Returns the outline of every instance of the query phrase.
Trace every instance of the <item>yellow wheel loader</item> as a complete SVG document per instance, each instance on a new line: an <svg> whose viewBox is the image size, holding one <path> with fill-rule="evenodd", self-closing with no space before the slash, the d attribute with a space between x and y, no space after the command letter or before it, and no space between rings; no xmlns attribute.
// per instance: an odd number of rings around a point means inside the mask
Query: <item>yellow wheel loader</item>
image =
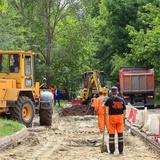
<svg viewBox="0 0 160 160"><path fill-rule="evenodd" d="M31 124L36 113L39 113L40 119L40 125L51 125L52 123L52 117L53 111L52 107L53 103L53 95L49 90L45 89L41 90L40 87L40 83L35 81L34 56L36 55L32 52L18 51L0 51L0 115L10 115L10 117L15 119L21 122L26 126L29 127Z"/></svg>

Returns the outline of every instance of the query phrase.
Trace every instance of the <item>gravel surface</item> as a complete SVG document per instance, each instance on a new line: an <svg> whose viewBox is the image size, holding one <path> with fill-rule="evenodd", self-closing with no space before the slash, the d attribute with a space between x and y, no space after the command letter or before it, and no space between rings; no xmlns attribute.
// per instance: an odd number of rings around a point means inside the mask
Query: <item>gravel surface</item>
<svg viewBox="0 0 160 160"><path fill-rule="evenodd" d="M53 114L53 122L52 126L48 127L43 126L39 126L39 121L38 117L34 118L35 123L33 128L28 128L29 135L23 138L17 140L4 150L0 152L0 160L61 160L102 160L106 159L115 160L119 159L120 160L160 160L160 153L159 155L146 145L139 137L131 135L127 128L124 133L125 144L123 156L118 154L117 145L117 136L116 139L116 151L114 155L110 155L109 153L101 153L100 148L102 141L102 134L99 132L97 124L97 115L86 115L70 116L72 108L67 112L67 116L63 114L66 113L66 108L65 111L59 111L60 115L56 113ZM105 133L105 142L108 146L108 135L109 134ZM74 107L73 112L74 114L75 109Z"/></svg>

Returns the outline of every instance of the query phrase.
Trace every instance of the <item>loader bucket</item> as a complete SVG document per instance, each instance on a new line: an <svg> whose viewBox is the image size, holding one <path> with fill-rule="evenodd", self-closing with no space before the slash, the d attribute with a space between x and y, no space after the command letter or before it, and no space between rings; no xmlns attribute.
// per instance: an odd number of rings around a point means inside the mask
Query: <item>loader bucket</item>
<svg viewBox="0 0 160 160"><path fill-rule="evenodd" d="M80 99L76 99L71 102L72 106L74 105L78 105L81 104L81 100Z"/></svg>

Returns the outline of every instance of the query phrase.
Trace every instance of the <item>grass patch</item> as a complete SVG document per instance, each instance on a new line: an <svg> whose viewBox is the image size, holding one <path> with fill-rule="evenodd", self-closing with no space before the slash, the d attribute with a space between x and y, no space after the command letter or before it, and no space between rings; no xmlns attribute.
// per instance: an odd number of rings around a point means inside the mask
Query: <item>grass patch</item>
<svg viewBox="0 0 160 160"><path fill-rule="evenodd" d="M21 129L25 127L22 123L20 123L17 121L15 121L7 119L0 118L0 136L5 136L13 134L21 130ZM61 107L63 107L69 102L66 100L61 100L60 103ZM56 112L60 107L59 108L58 102L54 107L54 111Z"/></svg>
<svg viewBox="0 0 160 160"><path fill-rule="evenodd" d="M69 102L66 100L60 100L60 104L62 108L63 107ZM57 102L55 106L54 105L54 110L55 112L60 108Z"/></svg>
<svg viewBox="0 0 160 160"><path fill-rule="evenodd" d="M13 134L19 131L23 128L24 128L24 125L20 123L17 121L16 121L5 119L0 118L0 136L5 136Z"/></svg>

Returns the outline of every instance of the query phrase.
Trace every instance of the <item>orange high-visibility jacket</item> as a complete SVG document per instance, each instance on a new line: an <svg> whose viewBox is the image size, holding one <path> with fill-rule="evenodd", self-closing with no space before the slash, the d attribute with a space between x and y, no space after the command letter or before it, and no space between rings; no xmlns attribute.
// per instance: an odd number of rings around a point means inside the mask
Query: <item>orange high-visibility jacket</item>
<svg viewBox="0 0 160 160"><path fill-rule="evenodd" d="M104 108L102 108L104 102L103 99L104 101L104 96L103 95L97 98L97 105L95 109L97 112L97 114L104 114Z"/></svg>
<svg viewBox="0 0 160 160"><path fill-rule="evenodd" d="M93 101L91 105L92 107L96 108L98 104L97 101L98 103L97 98L93 98Z"/></svg>
<svg viewBox="0 0 160 160"><path fill-rule="evenodd" d="M54 95L55 88L51 88L53 87L49 88L50 92L52 92Z"/></svg>

